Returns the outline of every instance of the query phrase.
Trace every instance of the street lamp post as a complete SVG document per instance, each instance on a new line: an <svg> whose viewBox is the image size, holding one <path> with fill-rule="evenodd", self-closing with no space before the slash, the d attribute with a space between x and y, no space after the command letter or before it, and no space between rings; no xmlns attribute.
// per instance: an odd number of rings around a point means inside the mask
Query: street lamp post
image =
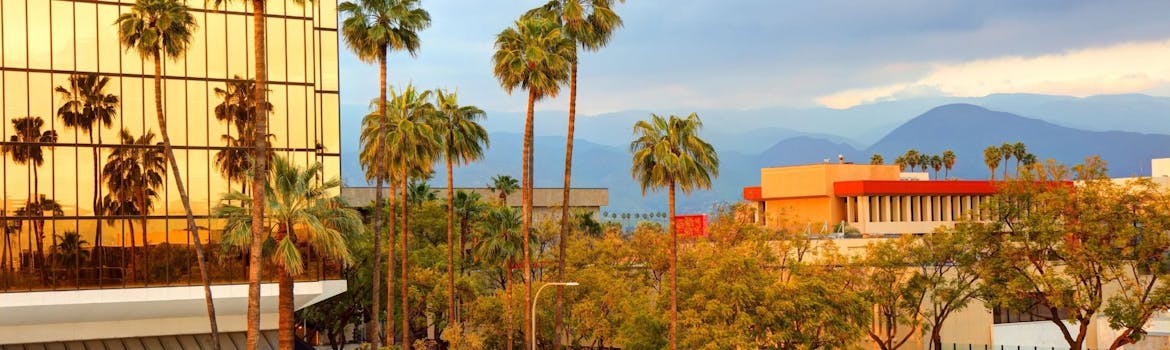
<svg viewBox="0 0 1170 350"><path fill-rule="evenodd" d="M530 310L531 326L531 337L530 342L532 350L536 350L536 308L538 299L541 291L546 287L551 285L568 286L576 286L580 284L576 282L550 282L541 286L537 291L533 298L533 303Z"/></svg>

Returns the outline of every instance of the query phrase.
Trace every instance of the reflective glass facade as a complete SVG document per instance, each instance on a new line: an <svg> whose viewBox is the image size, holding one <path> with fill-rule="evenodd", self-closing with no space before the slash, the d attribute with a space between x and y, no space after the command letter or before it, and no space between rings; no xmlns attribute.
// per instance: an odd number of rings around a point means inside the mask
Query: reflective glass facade
<svg viewBox="0 0 1170 350"><path fill-rule="evenodd" d="M151 207L144 215L130 211L94 210L111 191L110 181L128 176L105 170L116 152L134 148L123 146L119 136L121 129L136 138L152 131L160 141L153 83L154 63L120 47L115 19L127 11L134 0L1 0L0 9L0 131L5 151L0 168L0 239L0 291L118 287L134 285L198 284L199 273L184 222L184 209L167 163ZM214 267L212 277L221 283L246 279L244 257L216 246L222 224L209 215L227 190L240 190L241 183L228 180L215 163L216 155L233 147L223 136L238 137L237 127L216 119L215 108L225 101L215 90L225 88L232 77L254 77L253 29L250 1L229 0L221 9L209 9L211 1L191 0L187 2L198 25L185 56L163 62L163 102L169 133L197 221ZM268 120L275 154L302 163L323 162L326 177L339 177L338 52L336 2L308 1L302 6L286 0L269 0L267 22L268 98L273 108ZM104 92L118 97L111 127L95 126L91 134L67 125L57 111L69 98L54 88L70 89L70 75L90 73L110 78ZM55 139L25 137L16 126L29 117L41 119L40 135L52 129ZM332 263L314 260L305 278L320 278ZM39 150L42 161L39 166L26 156Z"/></svg>

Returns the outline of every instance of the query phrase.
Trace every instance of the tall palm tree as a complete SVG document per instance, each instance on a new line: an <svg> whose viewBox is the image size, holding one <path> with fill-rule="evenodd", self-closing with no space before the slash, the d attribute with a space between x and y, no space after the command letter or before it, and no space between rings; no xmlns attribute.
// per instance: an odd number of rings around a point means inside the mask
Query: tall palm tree
<svg viewBox="0 0 1170 350"><path fill-rule="evenodd" d="M253 126L256 121L256 110L252 107L255 103L254 98L255 82L236 76L227 82L224 88L215 87L214 92L222 101L214 109L215 119L228 124L228 132L220 137L228 147L217 152L215 156L215 165L223 176L230 182L240 183L242 192L247 192L248 172L251 168L252 151L251 147L254 137ZM269 134L265 136L267 145L271 146L271 140L276 135ZM269 147L267 151L267 158L275 157L275 152ZM272 104L266 102L265 111L270 112L272 108ZM234 137L231 131L233 126L237 132Z"/></svg>
<svg viewBox="0 0 1170 350"><path fill-rule="evenodd" d="M106 88L110 79L94 73L82 74L72 74L68 79L68 87L58 86L54 89L64 102L56 111L56 116L61 119L66 127L72 128L89 137L89 141L92 146L94 189L92 206L95 213L101 212L101 184L99 159L101 152L102 134L100 128L111 128L114 119L117 115L119 100L118 96L107 92ZM102 241L102 225L97 225L95 236L94 251L99 252L95 263L101 264L102 256L100 252ZM97 134L97 144L94 143L94 134ZM95 125L100 129L95 132Z"/></svg>
<svg viewBox="0 0 1170 350"><path fill-rule="evenodd" d="M85 247L89 242L83 239L80 234L74 231L67 231L60 235L56 235L55 239L57 242L54 247L57 252L56 260L59 265L65 266L65 270L69 271L73 279L79 279L79 268L83 262L89 258L89 253L85 251Z"/></svg>
<svg viewBox="0 0 1170 350"><path fill-rule="evenodd" d="M870 160L870 164L873 165L880 165L884 164L884 159L881 154L872 154Z"/></svg>
<svg viewBox="0 0 1170 350"><path fill-rule="evenodd" d="M503 288L504 292L506 349L514 349L513 342L514 337L511 304L512 267L526 245L518 230L522 225L522 219L519 213L513 208L506 206L494 206L486 212L483 220L479 222L479 228L483 234L483 238L476 247L476 256L490 264L499 264L503 277Z"/></svg>
<svg viewBox="0 0 1170 350"><path fill-rule="evenodd" d="M434 106L430 101L431 91L418 91L409 83L399 94L392 86L389 90L388 114L393 125L389 130L388 138L392 154L388 165L399 172L398 181L401 187L402 195L400 203L402 203L400 222L401 234L401 298L403 314L402 326L403 344L410 344L411 331L408 314L409 308L408 292L409 284L408 267L409 207L408 202L409 180L418 177L411 174L430 174L430 168L440 152L438 137L430 120L434 115Z"/></svg>
<svg viewBox="0 0 1170 350"><path fill-rule="evenodd" d="M47 260L43 250L45 234L44 226L45 220L45 212L49 212L53 216L64 215L61 205L54 200L48 198L42 194L35 199L28 201L25 206L17 209L16 214L28 218L31 224L30 231L36 236L29 240L30 245L35 241L37 254L33 261L40 274L43 283L47 284L50 283L48 272L52 266L45 266L53 263ZM54 242L53 246L54 250L56 245Z"/></svg>
<svg viewBox="0 0 1170 350"><path fill-rule="evenodd" d="M927 172L929 167L931 166L931 156L928 154L923 153L919 154L918 164L920 165L923 172Z"/></svg>
<svg viewBox="0 0 1170 350"><path fill-rule="evenodd" d="M899 170L900 171L904 171L907 165L907 161L905 157L906 156L899 156L894 159L894 164L898 166Z"/></svg>
<svg viewBox="0 0 1170 350"><path fill-rule="evenodd" d="M1008 162L1014 155L1014 145L1009 143L1004 143L999 147L1000 155L1004 161L1001 163L1003 166L1003 179L1006 180L1008 179Z"/></svg>
<svg viewBox="0 0 1170 350"><path fill-rule="evenodd" d="M347 1L338 5L338 11L346 18L342 24L342 34L347 46L364 62L378 64L380 73L377 118L386 118L387 59L391 50L406 50L413 58L417 53L421 42L416 33L430 26L430 17L428 12L421 8L418 0L358 0L357 2ZM379 346L378 332L378 322L371 322L368 331L374 349ZM374 238L375 252L373 259L380 260L380 228L376 221ZM380 212L381 185L387 178L375 176L377 191L375 201L376 211ZM374 294L373 309L380 309L377 294L380 290L380 277L374 277L372 283ZM386 344L393 344L393 331L387 331ZM374 276L380 276L380 264L375 264ZM381 167L382 162L367 163L367 167ZM392 318L392 307L387 303L388 318ZM393 270L392 254L389 268ZM388 213L388 223L392 214ZM392 283L389 277L387 283ZM391 277L393 272L388 273Z"/></svg>
<svg viewBox="0 0 1170 350"><path fill-rule="evenodd" d="M994 181L995 179L996 168L999 166L1000 162L1001 152L999 147L993 146L988 146L984 151L985 163L988 168L990 172L990 180Z"/></svg>
<svg viewBox="0 0 1170 350"><path fill-rule="evenodd" d="M952 150L948 149L943 151L942 156L943 163L945 171L944 172L944 177L949 178L949 171L952 169L956 162L956 155Z"/></svg>
<svg viewBox="0 0 1170 350"><path fill-rule="evenodd" d="M500 201L499 205L507 206L507 196L519 189L519 184L516 179L508 175L500 174L492 177L491 182L488 187L491 191L497 192Z"/></svg>
<svg viewBox="0 0 1170 350"><path fill-rule="evenodd" d="M692 113L683 119L673 115L668 119L652 114L649 121L638 121L634 126L635 139L631 142L630 150L633 155L632 175L639 183L644 196L647 190L667 188L668 192L669 210L669 229L671 236L670 261L671 287L671 315L670 338L671 348L676 349L677 319L677 235L675 221L675 195L676 189L688 194L696 189L710 188L712 178L718 176L719 161L715 148L698 136L702 123L697 114Z"/></svg>
<svg viewBox="0 0 1170 350"><path fill-rule="evenodd" d="M1016 171L1019 172L1019 167L1024 158L1029 154L1026 148L1026 145L1022 142L1017 142L1011 146L1012 155L1016 160Z"/></svg>
<svg viewBox="0 0 1170 350"><path fill-rule="evenodd" d="M13 244L11 235L18 234L20 230L16 220L10 220L7 214L4 210L0 210L0 232L3 236L3 247L0 251L0 267L4 272L9 273L13 271L15 267L14 256L12 250ZM8 283L7 278L3 282Z"/></svg>
<svg viewBox="0 0 1170 350"><path fill-rule="evenodd" d="M447 223L448 276L448 324L455 324L454 252L454 229L455 213L453 179L453 168L455 164L464 165L482 158L484 147L489 147L490 143L487 131L477 121L486 117L484 111L473 105L459 105L457 93L436 89L436 118L433 118L435 130L441 139L443 157L446 163L447 201L448 218Z"/></svg>
<svg viewBox="0 0 1170 350"><path fill-rule="evenodd" d="M359 156L367 181L376 181L375 202L375 213L381 212L383 182L391 181L391 192L390 205L386 213L386 222L389 233L387 237L390 253L387 257L387 269L386 310L387 318L386 345L394 344L393 320L394 261L393 257L395 235L394 228L395 198L397 194L397 188L393 182L394 170L390 165L394 152L391 148L391 131L396 127L395 123L382 112L385 99L370 102L377 110L366 115L363 119L360 140L361 148ZM374 264L372 282L372 310L381 310L379 294L382 290L380 281L381 271L381 220L374 220L374 250L373 257ZM379 322L371 322L367 324L367 338L376 344L380 337ZM374 311L375 316L380 311Z"/></svg>
<svg viewBox="0 0 1170 350"><path fill-rule="evenodd" d="M345 242L348 237L364 233L360 215L356 210L345 207L337 196L331 195L340 188L340 181L335 178L322 181L322 167L320 163L314 163L304 168L297 167L281 156L273 159L271 180L265 184L267 222L260 225L266 228L265 241L273 247L269 260L277 269L279 289L278 304L279 344L281 348L294 348L294 330L293 277L304 273L305 265L303 254L298 246L306 243L315 253L347 263L352 263L352 256ZM223 204L214 209L214 215L226 219L222 240L226 245L241 248L249 246L251 241L252 225L250 207L254 204L249 195L234 191L224 195ZM239 206L233 205L232 200L244 204Z"/></svg>
<svg viewBox="0 0 1170 350"><path fill-rule="evenodd" d="M154 64L154 88L156 116L158 120L162 145L165 153L171 164L171 176L174 180L184 207L187 221L187 228L191 233L195 248L205 295L205 301L212 334L212 343L218 348L218 328L216 322L212 294L201 242L190 204L190 199L182 179L181 172L174 154L169 136L162 103L163 96L161 75L163 58L177 59L185 53L197 24L188 7L176 0L138 0L130 8L116 19L115 24L118 28L119 42L127 50L134 49L143 60L152 59ZM258 55L257 60L263 60L263 55Z"/></svg>
<svg viewBox="0 0 1170 350"><path fill-rule="evenodd" d="M166 166L167 161L161 143L154 140L155 134L149 131L136 139L127 128L118 133L122 146L114 149L108 157L102 171L108 192L103 200L103 209L107 215L135 215L139 216L143 248L142 253L142 267L144 279L149 283L149 245L147 239L147 217L153 209L155 202L159 197L167 171ZM131 254L131 280L140 264L135 263L135 255ZM131 250L136 246L132 220L130 226ZM107 221L113 224L114 218Z"/></svg>
<svg viewBox="0 0 1170 350"><path fill-rule="evenodd" d="M908 149L903 155L906 161L905 165L909 166L911 172L916 171L920 159L919 156L920 155L918 151L914 149Z"/></svg>
<svg viewBox="0 0 1170 350"><path fill-rule="evenodd" d="M267 76L266 5L269 0L250 0L253 18L253 57L255 77L255 103L256 115L267 116L266 92ZM249 263L248 277L249 281L247 319L246 350L256 350L259 338L260 316L260 284L261 276L262 228L258 226L253 228L253 240L249 249ZM254 151L253 156L255 160L253 165L251 194L253 199L261 202L265 201L265 191L258 184L266 182L269 158L266 157L269 146L264 135L268 134L268 118L259 118L254 123L252 145ZM253 221L263 221L263 206L253 206L252 211ZM240 1L245 3L249 0L213 0L213 6L218 9L226 2ZM218 349L218 343L213 327L213 344ZM303 5L306 0L290 0L294 4Z"/></svg>
<svg viewBox="0 0 1170 350"><path fill-rule="evenodd" d="M35 198L39 198L39 178L38 169L44 162L44 152L43 147L52 147L52 144L57 142L58 136L55 130L50 129L43 131L44 120L39 117L28 116L11 120L16 133L10 136L8 145L4 146L3 151L12 155L13 162L26 165L32 174L31 179L33 186L28 196L30 204L38 202ZM36 238L39 261L34 261L33 265L42 270L42 279L46 281L48 277L43 265L44 264L42 244L44 233L37 225L32 225L31 232Z"/></svg>
<svg viewBox="0 0 1170 350"><path fill-rule="evenodd" d="M553 19L562 27L562 34L574 44L570 62L568 123L566 141L564 182L562 193L561 229L558 246L558 280L563 280L566 234L569 229L569 211L571 180L571 171L576 109L578 63L576 50L578 45L583 49L589 51L596 51L607 45L614 32L622 26L622 20L612 9L614 0L552 0L542 6L530 11L527 15L541 16ZM557 286L556 307L554 317L554 339L561 328L562 314L562 287ZM553 341L554 349L560 349L560 341Z"/></svg>
<svg viewBox="0 0 1170 350"><path fill-rule="evenodd" d="M934 171L934 176L937 180L937 173L942 169L944 164L943 159L940 155L931 155L929 159L930 168Z"/></svg>
<svg viewBox="0 0 1170 350"><path fill-rule="evenodd" d="M532 222L532 197L533 179L532 168L533 146L533 119L535 102L546 97L555 97L559 91L561 84L567 81L571 64L575 59L576 44L564 36L561 27L554 21L537 16L523 17L497 35L495 46L496 50L492 57L495 75L506 92L511 93L517 86L528 91L527 112L523 140L523 171L521 188L522 196L522 232L529 233ZM524 250L525 258L524 278L526 286L525 300L526 305L531 302L532 292L532 278L531 259L527 246ZM525 335L530 335L534 332L529 322L525 322Z"/></svg>

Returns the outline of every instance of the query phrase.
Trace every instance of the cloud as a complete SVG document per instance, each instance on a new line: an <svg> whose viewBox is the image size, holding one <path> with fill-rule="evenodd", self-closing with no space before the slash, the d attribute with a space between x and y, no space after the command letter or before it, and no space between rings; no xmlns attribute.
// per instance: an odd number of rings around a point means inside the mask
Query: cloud
<svg viewBox="0 0 1170 350"><path fill-rule="evenodd" d="M925 63L931 68L924 76L911 80L858 89L848 89L816 98L819 104L832 108L846 108L862 104L909 97L934 96L976 97L997 93L1033 93L1078 96L1143 92L1163 90L1170 84L1170 40L1125 43L1028 57L1009 56L960 62L939 62Z"/></svg>

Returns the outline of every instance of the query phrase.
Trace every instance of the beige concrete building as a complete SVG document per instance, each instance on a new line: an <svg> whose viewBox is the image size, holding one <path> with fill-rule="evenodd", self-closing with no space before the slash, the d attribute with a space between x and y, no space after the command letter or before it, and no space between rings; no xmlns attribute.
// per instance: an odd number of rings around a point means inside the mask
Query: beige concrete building
<svg viewBox="0 0 1170 350"><path fill-rule="evenodd" d="M535 188L533 195L533 221L538 222L560 218L563 192L561 188ZM570 211L584 210L593 214L595 219L599 218L600 208L608 205L608 188L571 188L570 193ZM365 205L373 202L376 192L375 187L344 187L342 191L342 198L351 205ZM486 187L464 188L456 187L455 191L467 191L477 193L487 202L498 203L500 198L498 193ZM506 197L508 206L521 207L521 196L519 190ZM440 200L445 200L447 195L447 188L434 188ZM390 192L389 188L383 188L383 196L389 196Z"/></svg>

